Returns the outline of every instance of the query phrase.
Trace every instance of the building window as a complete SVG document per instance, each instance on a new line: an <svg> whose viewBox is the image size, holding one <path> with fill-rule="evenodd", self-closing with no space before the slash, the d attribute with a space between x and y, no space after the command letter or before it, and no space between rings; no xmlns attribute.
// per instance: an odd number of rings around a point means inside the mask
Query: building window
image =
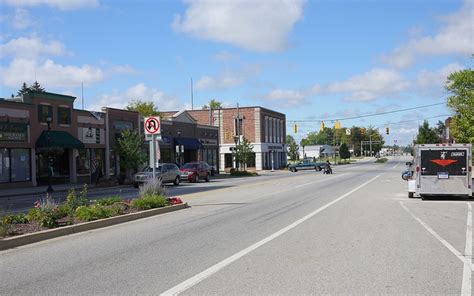
<svg viewBox="0 0 474 296"><path fill-rule="evenodd" d="M265 117L265 142L268 142L269 128L269 122L268 117Z"/></svg>
<svg viewBox="0 0 474 296"><path fill-rule="evenodd" d="M11 149L11 176L12 182L26 181L30 181L30 149Z"/></svg>
<svg viewBox="0 0 474 296"><path fill-rule="evenodd" d="M234 118L234 135L238 136L243 135L243 119L241 118Z"/></svg>
<svg viewBox="0 0 474 296"><path fill-rule="evenodd" d="M10 182L10 163L9 150L7 149L0 149L0 183L5 183Z"/></svg>
<svg viewBox="0 0 474 296"><path fill-rule="evenodd" d="M27 181L31 181L30 160L30 149L0 149L0 183L16 182Z"/></svg>
<svg viewBox="0 0 474 296"><path fill-rule="evenodd" d="M59 124L62 124L67 125L71 124L71 112L70 108L60 107L58 109L58 120Z"/></svg>
<svg viewBox="0 0 474 296"><path fill-rule="evenodd" d="M53 118L52 106L39 104L38 107L38 121L44 123L48 122L47 121L47 117L51 117L51 121Z"/></svg>
<svg viewBox="0 0 474 296"><path fill-rule="evenodd" d="M78 155L76 159L77 175L80 176L89 175L90 170L89 167L89 161L90 157L89 153L89 149L78 149Z"/></svg>

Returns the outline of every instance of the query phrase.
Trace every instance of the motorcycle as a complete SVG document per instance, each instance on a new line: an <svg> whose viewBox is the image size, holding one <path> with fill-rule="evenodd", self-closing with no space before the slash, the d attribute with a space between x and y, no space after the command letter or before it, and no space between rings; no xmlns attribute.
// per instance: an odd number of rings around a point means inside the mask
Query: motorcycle
<svg viewBox="0 0 474 296"><path fill-rule="evenodd" d="M332 168L329 166L325 166L323 170L323 174L332 174Z"/></svg>

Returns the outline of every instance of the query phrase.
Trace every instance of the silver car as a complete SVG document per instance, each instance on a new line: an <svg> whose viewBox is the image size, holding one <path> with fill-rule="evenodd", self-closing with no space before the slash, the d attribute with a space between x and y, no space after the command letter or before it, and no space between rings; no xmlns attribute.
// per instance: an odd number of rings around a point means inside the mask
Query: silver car
<svg viewBox="0 0 474 296"><path fill-rule="evenodd" d="M160 178L163 183L172 183L177 186L180 184L180 173L179 169L175 164L171 163L165 163L158 165L155 170L156 178ZM142 184L146 182L147 180L152 178L153 173L152 171L152 167L146 166L142 172L139 172L134 175L134 187L137 188Z"/></svg>

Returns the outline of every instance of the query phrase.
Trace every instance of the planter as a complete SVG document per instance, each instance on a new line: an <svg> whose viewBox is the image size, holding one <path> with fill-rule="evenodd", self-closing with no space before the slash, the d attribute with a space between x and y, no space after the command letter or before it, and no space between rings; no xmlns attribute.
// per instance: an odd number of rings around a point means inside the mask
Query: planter
<svg viewBox="0 0 474 296"><path fill-rule="evenodd" d="M91 230L114 225L135 220L152 216L171 212L187 208L188 207L187 203L181 204L147 210L113 217L72 225L32 233L0 239L0 250L4 250L49 239L72 234Z"/></svg>

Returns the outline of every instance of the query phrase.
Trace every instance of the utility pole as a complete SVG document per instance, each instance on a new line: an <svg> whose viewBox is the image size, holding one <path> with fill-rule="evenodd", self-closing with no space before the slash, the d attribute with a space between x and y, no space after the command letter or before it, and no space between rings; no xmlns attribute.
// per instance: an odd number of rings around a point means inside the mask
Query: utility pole
<svg viewBox="0 0 474 296"><path fill-rule="evenodd" d="M372 139L371 141L372 134L369 135L370 150L370 155L371 157L373 153L372 152Z"/></svg>

